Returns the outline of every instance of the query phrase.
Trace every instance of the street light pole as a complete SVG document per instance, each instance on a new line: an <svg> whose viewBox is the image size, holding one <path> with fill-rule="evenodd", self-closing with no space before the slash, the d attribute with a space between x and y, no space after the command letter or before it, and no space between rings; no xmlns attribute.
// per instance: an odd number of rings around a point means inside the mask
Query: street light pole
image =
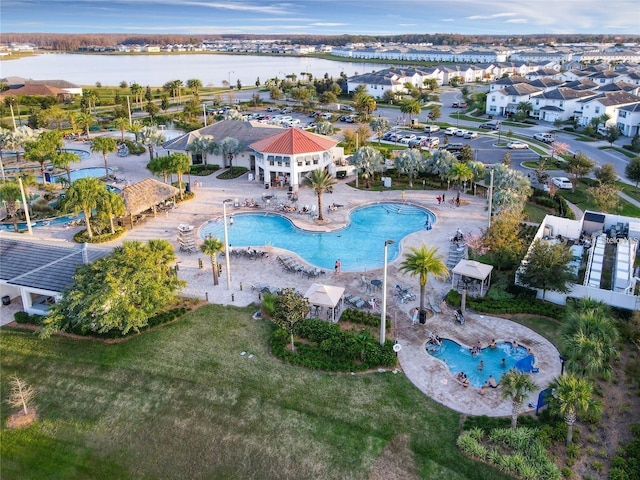
<svg viewBox="0 0 640 480"><path fill-rule="evenodd" d="M386 311L387 289L387 259L388 245L395 243L393 240L386 240L384 244L384 255L383 270L382 293L381 320L380 321L380 344L383 345L385 344L386 323Z"/></svg>
<svg viewBox="0 0 640 480"><path fill-rule="evenodd" d="M493 188L494 176L494 170L495 169L491 168L490 172L490 176L489 197L489 202L488 209L489 213L488 218L488 229L491 225L492 205Z"/></svg>
<svg viewBox="0 0 640 480"><path fill-rule="evenodd" d="M232 201L231 199L227 199L223 201L223 211L224 233L225 260L226 265L227 285L227 290L230 290L231 282L230 259L229 245L228 238L228 232L226 210L226 204Z"/></svg>

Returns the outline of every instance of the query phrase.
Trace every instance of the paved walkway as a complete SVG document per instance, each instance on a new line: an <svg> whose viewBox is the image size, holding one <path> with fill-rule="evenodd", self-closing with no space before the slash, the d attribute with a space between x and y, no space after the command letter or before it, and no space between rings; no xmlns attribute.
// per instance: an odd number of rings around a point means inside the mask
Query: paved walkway
<svg viewBox="0 0 640 480"><path fill-rule="evenodd" d="M541 389L560 372L558 353L553 346L533 332L505 319L468 315L468 321L461 329L454 325L452 312L445 309L444 313L428 320L426 325L411 327L409 313L419 302L398 303L389 294L387 312L394 321L396 338L402 347L399 356L401 366L410 381L426 394L452 409L471 414L506 415L510 413L510 403L499 398L500 389L491 391L482 397L472 388L465 389L459 386L441 362L428 355L424 347L429 329L464 344L474 344L479 338L483 343L492 338L508 341L515 339L532 348L542 371L533 377ZM294 287L303 292L317 280L283 272L275 258L284 252L272 247L265 247L270 257L260 260L233 257L231 261L232 283L227 285L225 271L221 276L219 285L214 287L209 260L198 252L190 254L178 252L179 277L188 282L183 294L219 304L245 306L260 303L258 292L250 287L254 284L266 284L276 287ZM131 230L110 245L116 246L127 240L165 239L177 247L177 226L188 223L199 229L203 224L222 215L222 201L229 198L260 198L265 191L262 183L248 181L247 176L234 180L220 180L211 175L206 177L191 177L192 184L196 179L203 184L194 189L195 198L180 204L168 213L162 213ZM430 231L424 230L408 235L401 243L401 254L388 266L388 285L409 284L419 291L418 281L397 271L408 247L425 244L438 247L442 256L446 259L451 238L459 227L465 232L480 234L487 223L486 202L484 198L461 195L461 207L455 207L451 201L456 192L448 192L446 204L438 205L436 197L444 191L406 191L404 201L428 208L436 214L437 220ZM319 231L325 231L343 227L348 223L350 211L357 206L384 201L402 202L402 191L369 192L353 189L343 180L336 185L333 194L325 194L325 206L333 202L346 206L326 215L327 222L319 225L307 216L293 214L288 217L299 227ZM150 176L145 166L149 159L147 155L121 158L113 155L108 158L110 166L117 168L117 177L134 183ZM367 298L371 295L362 287L361 272L345 272L338 275L329 272L321 278L322 283L345 287L346 291ZM55 225L36 229L35 236L71 241L76 230ZM451 282L430 281L428 288L439 301L451 287ZM315 193L308 187L299 190L298 205L317 205ZM82 161L81 168L104 165L100 154L92 154L90 158ZM382 268L366 272L367 279L382 278ZM286 199L287 188L268 191ZM69 148L87 149L86 145L70 143ZM227 207L227 212L237 214L244 210ZM202 260L204 268L200 269L198 260Z"/></svg>

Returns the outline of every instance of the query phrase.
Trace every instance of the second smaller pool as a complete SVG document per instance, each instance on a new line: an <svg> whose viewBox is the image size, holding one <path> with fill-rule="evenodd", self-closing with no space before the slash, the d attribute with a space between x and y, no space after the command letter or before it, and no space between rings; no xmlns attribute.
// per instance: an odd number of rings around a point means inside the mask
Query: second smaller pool
<svg viewBox="0 0 640 480"><path fill-rule="evenodd" d="M479 388L487 381L491 374L499 384L502 374L515 367L516 363L529 355L526 348L519 346L514 349L510 342L503 342L497 343L495 348L486 347L481 349L479 353L472 355L470 348L461 345L454 341L443 338L441 346L433 349L427 343L427 350L430 355L445 362L453 376L462 371L466 374L472 387ZM482 360L483 368L477 369Z"/></svg>

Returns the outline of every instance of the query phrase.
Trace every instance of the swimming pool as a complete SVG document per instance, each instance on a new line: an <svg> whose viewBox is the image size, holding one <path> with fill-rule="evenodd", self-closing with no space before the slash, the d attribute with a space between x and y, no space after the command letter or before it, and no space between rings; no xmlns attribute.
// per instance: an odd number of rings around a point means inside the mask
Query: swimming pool
<svg viewBox="0 0 640 480"><path fill-rule="evenodd" d="M73 153L79 156L81 160L83 160L90 157L91 153L87 150L75 149L64 149L61 151L66 152ZM27 168L19 167L15 168L11 167L4 170L7 172L12 172L24 170L31 170L34 168ZM4 152L4 158L8 159L13 156L14 157L16 156L16 152ZM21 151L20 153L21 157L25 154ZM45 166L50 166L49 164Z"/></svg>
<svg viewBox="0 0 640 480"><path fill-rule="evenodd" d="M82 178L99 177L105 176L105 167L89 167L85 168L76 170L72 170L70 174L72 182ZM67 179L67 172L50 176L52 183L56 183L57 179L60 178ZM37 181L41 181L41 177L37 177ZM112 169L109 169L109 174L112 174Z"/></svg>
<svg viewBox="0 0 640 480"><path fill-rule="evenodd" d="M355 209L351 212L349 225L341 230L330 232L309 232L296 227L288 218L278 214L260 213L239 214L233 215L233 225L228 221L229 244L233 247L252 247L274 246L295 252L310 264L320 268L332 270L336 260L341 259L342 271L363 271L382 267L383 262L384 242L389 239L396 242L388 246L388 258L390 262L398 256L400 241L406 236L417 231L424 230L428 219L432 226L435 222L435 215L426 209L413 205L397 203L381 203ZM200 229L200 235L203 239L209 234L220 239L224 238L224 227L221 218L206 224Z"/></svg>
<svg viewBox="0 0 640 480"><path fill-rule="evenodd" d="M515 366L517 362L529 356L527 349L521 346L513 348L511 342L503 342L497 343L495 348L483 347L479 354L472 355L469 347L465 347L449 339L443 339L441 348L431 349L427 343L427 352L434 357L446 363L453 376L462 371L466 374L472 387L479 388L486 382L491 374L499 382L502 375ZM482 370L478 370L478 365L481 361L485 362ZM501 365L502 359L506 360L505 365Z"/></svg>

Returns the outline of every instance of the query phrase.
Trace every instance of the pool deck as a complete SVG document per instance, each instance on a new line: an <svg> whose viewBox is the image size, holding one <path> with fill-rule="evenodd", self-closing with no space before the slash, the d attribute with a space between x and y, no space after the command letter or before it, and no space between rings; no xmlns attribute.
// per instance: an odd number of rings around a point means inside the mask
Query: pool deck
<svg viewBox="0 0 640 480"><path fill-rule="evenodd" d="M558 352L552 344L530 330L506 319L466 313L466 324L461 326L453 321L453 312L441 304L444 312L428 319L425 325L411 326L409 311L418 305L418 301L398 303L391 293L396 284L412 285L415 293L420 292L417 280L397 271L408 247L425 244L438 247L443 258L447 258L451 238L458 228L478 235L487 224L486 201L482 196L461 195L461 207L455 207L450 201L455 198L455 190L447 191L447 203L439 206L436 197L446 190L408 190L403 196L406 202L428 208L438 219L431 230L421 230L406 237L401 243L401 253L388 267L388 293L387 312L395 323L395 337L402 348L398 355L402 371L417 388L436 401L456 411L476 415L502 416L511 414L511 401L501 399L501 389L488 389L486 395L481 396L476 389L463 387L456 382L446 366L426 352L424 347L429 331L471 346L479 339L484 345L494 338L498 341L516 341L532 349L541 371L531 377L542 390L561 372ZM198 252L188 254L177 250L177 226L188 223L199 229L205 222L223 215L222 203L224 199L235 198L260 200L263 194L277 194L279 201L287 199L287 187L266 190L261 182L249 182L246 175L236 180L218 180L214 174L206 177L192 176L191 182L200 181L202 186L192 187L196 198L144 222L109 245L116 246L127 240L165 239L176 247L180 278L188 282L183 295L208 300L212 303L242 306L259 303L258 293L250 285L265 284L275 287L292 287L304 292L314 282L345 287L346 291L368 299L372 294L365 290L361 279L363 272L346 272L336 275L330 271L315 279L283 272L276 260L278 255L296 255L271 247L259 248L269 253L269 257L259 260L231 257L232 284L227 288L225 270L220 277L220 285L214 287L208 259ZM363 205L381 202L402 202L403 192L395 190L372 192L354 189L346 184L347 179L338 181L332 194L325 193L323 197L324 208L333 203L345 206L325 215L325 222L319 224L309 216L295 213L287 215L298 227L315 231L329 231L347 226L350 210ZM145 167L149 159L148 155L122 157L112 154L107 158L118 179L133 183L150 177ZM34 229L34 236L71 241L76 229L53 225ZM451 282L429 280L427 291L440 301L451 287ZM315 194L309 187L300 187L297 206L318 205ZM102 154L93 153L78 164L76 168L103 167ZM382 268L363 273L368 280L382 279ZM257 210L246 208L236 209L227 204L227 214ZM67 142L69 148L87 149L86 144L79 142ZM524 404L525 411L529 402L535 403L538 390ZM199 268L198 259L203 259L204 269ZM2 318L8 318L3 307ZM372 295L380 299L380 291ZM114 186L123 187L123 182Z"/></svg>

